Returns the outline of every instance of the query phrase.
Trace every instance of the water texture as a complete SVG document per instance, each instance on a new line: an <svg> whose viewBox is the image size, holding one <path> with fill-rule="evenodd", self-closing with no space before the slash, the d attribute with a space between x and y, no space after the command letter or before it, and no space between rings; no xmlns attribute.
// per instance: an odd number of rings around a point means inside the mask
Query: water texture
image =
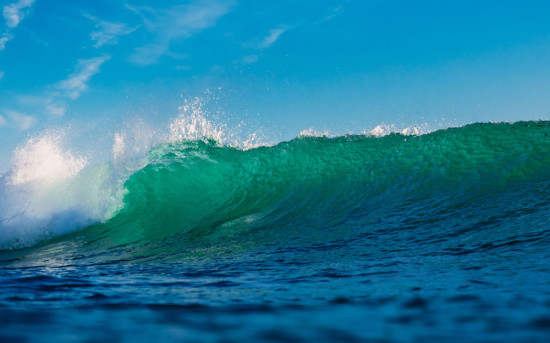
<svg viewBox="0 0 550 343"><path fill-rule="evenodd" d="M116 161L93 166L71 152L58 149L55 137L31 141L14 156L14 168L2 177L0 208L0 341L149 341L154 340L227 341L333 341L460 342L547 341L550 337L550 231L548 227L550 211L550 122L520 122L475 124L418 135L349 135L336 137L303 135L287 142L245 149L223 143L211 137L185 136L155 144L131 163ZM59 157L45 169L41 159L43 155Z"/></svg>

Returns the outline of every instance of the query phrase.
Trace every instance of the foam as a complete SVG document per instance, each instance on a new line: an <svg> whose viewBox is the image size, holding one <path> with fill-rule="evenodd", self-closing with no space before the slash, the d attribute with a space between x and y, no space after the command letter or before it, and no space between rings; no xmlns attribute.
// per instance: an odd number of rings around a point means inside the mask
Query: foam
<svg viewBox="0 0 550 343"><path fill-rule="evenodd" d="M427 123L415 126L411 126L399 128L395 125L380 124L375 127L369 131L364 131L363 134L367 136L379 137L383 137L391 134L396 133L406 136L415 136L427 134L434 131L429 128Z"/></svg>
<svg viewBox="0 0 550 343"><path fill-rule="evenodd" d="M74 155L69 151L64 151L61 146L63 135L60 131L54 133L46 134L36 138L31 138L22 146L16 149L11 161L12 167L12 171L8 182L13 185L19 185L38 182L44 185L50 185L78 174L87 164L86 158Z"/></svg>
<svg viewBox="0 0 550 343"><path fill-rule="evenodd" d="M120 207L122 195L120 189L116 184L112 167L108 163L89 168L86 158L72 152L65 147L65 136L62 130L45 132L37 137L32 137L14 151L9 172L0 178L0 249L11 248L19 248L32 245L41 240L73 231L106 219Z"/></svg>
<svg viewBox="0 0 550 343"><path fill-rule="evenodd" d="M407 136L420 135L427 134L433 131L429 127L427 123L421 125L404 127L400 128L396 125L379 124L369 131L365 130L361 133L366 136L377 137L383 137L395 133ZM307 137L322 138L320 137L331 138L338 137L339 135L331 133L327 131L318 131L313 128L309 128L309 129L301 131L297 137Z"/></svg>
<svg viewBox="0 0 550 343"><path fill-rule="evenodd" d="M321 132L316 130L312 128L308 128L310 129L303 130L299 133L298 137L314 137L318 138L323 137L331 137L330 133L327 131Z"/></svg>

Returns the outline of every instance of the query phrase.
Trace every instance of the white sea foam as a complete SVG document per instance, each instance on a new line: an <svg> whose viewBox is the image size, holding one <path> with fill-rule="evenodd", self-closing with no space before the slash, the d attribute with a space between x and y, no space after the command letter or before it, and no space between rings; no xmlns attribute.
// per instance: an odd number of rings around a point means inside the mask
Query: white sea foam
<svg viewBox="0 0 550 343"><path fill-rule="evenodd" d="M69 151L64 151L61 146L63 135L59 132L47 134L36 138L31 138L22 146L16 149L11 162L12 166L12 171L8 182L13 185L19 185L38 182L43 185L54 184L59 181L75 175L87 165L87 160L79 156L75 156Z"/></svg>
<svg viewBox="0 0 550 343"><path fill-rule="evenodd" d="M112 168L107 164L87 168L87 159L65 148L63 131L59 130L55 132L50 131L39 136L31 138L15 150L11 163L11 170L0 178L0 249L9 248L17 248L31 245L46 238L70 232L109 217L120 205L122 194L115 185Z"/></svg>
<svg viewBox="0 0 550 343"><path fill-rule="evenodd" d="M312 128L309 128L309 129L301 131L298 136L299 137L331 137L330 133L327 131L321 132L316 130Z"/></svg>
<svg viewBox="0 0 550 343"><path fill-rule="evenodd" d="M396 125L380 124L370 130L364 130L360 133L366 136L381 137L396 133L401 134L407 136L417 135L421 135L429 133L434 131L430 129L428 124L417 125L415 126L402 127L400 128ZM297 137L323 137L332 138L342 135L338 134L331 133L327 131L319 131L313 128L309 128L309 129L301 131Z"/></svg>
<svg viewBox="0 0 550 343"><path fill-rule="evenodd" d="M382 124L378 125L370 131L365 131L362 133L368 136L381 137L389 135L394 133L398 133L407 136L417 135L421 135L429 133L433 131L429 127L429 126L426 122L425 124L398 128L396 125L392 125Z"/></svg>

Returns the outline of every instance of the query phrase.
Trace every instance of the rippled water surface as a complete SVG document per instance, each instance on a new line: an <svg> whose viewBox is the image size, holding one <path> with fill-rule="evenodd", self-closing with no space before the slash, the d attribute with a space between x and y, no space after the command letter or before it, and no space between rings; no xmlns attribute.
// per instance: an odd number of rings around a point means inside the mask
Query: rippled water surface
<svg viewBox="0 0 550 343"><path fill-rule="evenodd" d="M550 209L550 129L547 122L528 122L512 124L478 124L416 136L391 135L387 136L302 137L275 146L243 150L218 145L208 140L161 145L151 150L143 164L123 181L120 192L105 186L116 171L116 164L89 168L54 188L26 191L25 215L12 209L20 189L6 181L3 187L0 265L0 341L215 341L322 341L441 342L545 342L550 340L550 232L548 228ZM110 215L101 220L96 216L101 210Z"/></svg>

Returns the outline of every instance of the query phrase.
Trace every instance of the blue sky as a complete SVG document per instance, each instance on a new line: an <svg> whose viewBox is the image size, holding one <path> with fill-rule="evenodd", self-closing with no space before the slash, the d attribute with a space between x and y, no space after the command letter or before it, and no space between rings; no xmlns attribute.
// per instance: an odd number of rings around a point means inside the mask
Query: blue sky
<svg viewBox="0 0 550 343"><path fill-rule="evenodd" d="M267 1L218 0L174 1L100 0L88 1L0 0L0 163L4 169L14 148L28 138L52 127L72 127L85 142L109 141L112 133L129 121L141 118L149 122L166 123L177 114L184 100L198 96L205 99L207 111L222 117L228 123L246 122L274 139L290 139L306 128L339 133L367 131L382 123L404 126L425 125L434 128L480 121L508 121L546 119L550 112L550 1L411 1L383 0Z"/></svg>

